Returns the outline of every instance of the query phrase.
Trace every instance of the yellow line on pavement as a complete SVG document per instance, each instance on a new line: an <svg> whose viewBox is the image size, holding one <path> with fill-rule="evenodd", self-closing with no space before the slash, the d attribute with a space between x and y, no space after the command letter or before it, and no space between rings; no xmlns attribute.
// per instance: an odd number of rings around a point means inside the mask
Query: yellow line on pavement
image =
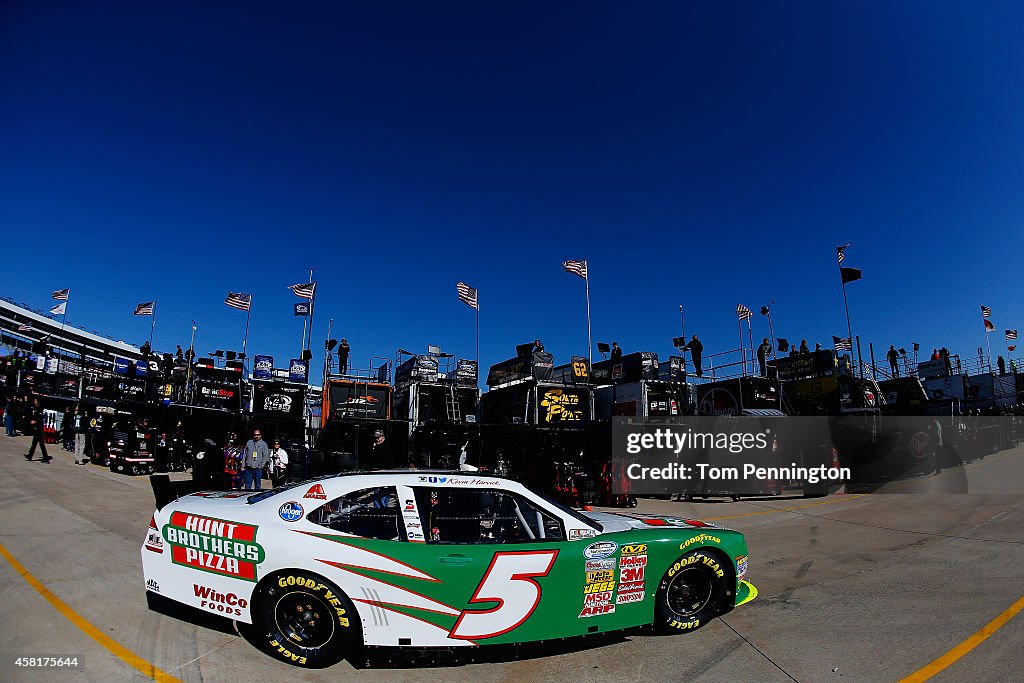
<svg viewBox="0 0 1024 683"><path fill-rule="evenodd" d="M899 683L920 683L931 678L957 661L980 644L1005 624L1024 608L1024 595L1016 601L1016 602L977 632L949 651L917 671L902 679Z"/></svg>
<svg viewBox="0 0 1024 683"><path fill-rule="evenodd" d="M855 494L851 495L844 495L829 500L793 506L767 509L755 512L745 513L734 515L715 517L701 518L706 521L715 521L741 518L764 515L779 512L784 512L801 509L844 502L867 496L868 494Z"/></svg>
<svg viewBox="0 0 1024 683"><path fill-rule="evenodd" d="M59 612L87 635L120 659L144 675L154 680L182 683L179 679L149 663L109 637L66 604L30 573L1 543L0 553L18 574Z"/></svg>

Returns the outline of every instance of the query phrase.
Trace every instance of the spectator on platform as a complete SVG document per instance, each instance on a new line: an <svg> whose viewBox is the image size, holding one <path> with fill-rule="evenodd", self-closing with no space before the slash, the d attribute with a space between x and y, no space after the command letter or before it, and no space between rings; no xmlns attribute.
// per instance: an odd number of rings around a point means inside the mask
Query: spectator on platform
<svg viewBox="0 0 1024 683"><path fill-rule="evenodd" d="M289 461L287 452L282 448L280 439L275 439L273 449L271 450L270 469L270 476L273 488L276 488L287 482L287 470Z"/></svg>
<svg viewBox="0 0 1024 683"><path fill-rule="evenodd" d="M807 339L802 339L800 344L799 351L799 355L808 355L810 352L808 346Z"/></svg>
<svg viewBox="0 0 1024 683"><path fill-rule="evenodd" d="M691 354L691 358L695 369L695 373L697 377L702 377L702 361L703 345L699 340L697 335L693 335L688 343L683 347L683 351L689 350Z"/></svg>
<svg viewBox="0 0 1024 683"><path fill-rule="evenodd" d="M348 370L350 349L350 345L345 338L342 338L338 347L338 352L339 374L346 374Z"/></svg>
<svg viewBox="0 0 1024 683"><path fill-rule="evenodd" d="M622 356L622 350L619 346L617 342L613 341L612 346L610 353L610 359L614 362L620 360Z"/></svg>
<svg viewBox="0 0 1024 683"><path fill-rule="evenodd" d="M899 354L893 345L891 345L886 355L888 361L890 365L892 375L895 379L900 377L898 365Z"/></svg>
<svg viewBox="0 0 1024 683"><path fill-rule="evenodd" d="M1006 373L1005 359L1001 355L997 357L997 363L998 373L1001 375L1007 374Z"/></svg>
<svg viewBox="0 0 1024 683"><path fill-rule="evenodd" d="M941 355L938 349L934 348L931 356L931 360L939 360L941 359Z"/></svg>
<svg viewBox="0 0 1024 683"><path fill-rule="evenodd" d="M47 452L44 436L44 421L45 415L39 400L36 397L28 411L28 426L32 433L33 439L28 453L24 454L25 459L31 462L37 445L39 446L41 454L40 462L49 463L52 459Z"/></svg>
<svg viewBox="0 0 1024 683"><path fill-rule="evenodd" d="M946 376L952 376L952 371L950 354L946 346L939 349L940 358L944 361L944 365L945 371Z"/></svg>
<svg viewBox="0 0 1024 683"><path fill-rule="evenodd" d="M815 352L818 352L822 350L821 343L816 343L815 350Z"/></svg>
<svg viewBox="0 0 1024 683"><path fill-rule="evenodd" d="M771 344L768 338L763 338L762 342L757 349L757 359L759 364L760 374L763 378L767 376L766 369L766 364L768 356L770 356L772 348Z"/></svg>
<svg viewBox="0 0 1024 683"><path fill-rule="evenodd" d="M540 339L536 339L534 343L533 353L544 352L544 347Z"/></svg>
<svg viewBox="0 0 1024 683"><path fill-rule="evenodd" d="M179 343L176 347L175 357L176 365L181 366L184 360L184 353Z"/></svg>
<svg viewBox="0 0 1024 683"><path fill-rule="evenodd" d="M253 438L246 442L243 457L243 480L245 490L260 490L262 483L262 470L269 461L270 455L267 445L262 439L261 429L254 429Z"/></svg>

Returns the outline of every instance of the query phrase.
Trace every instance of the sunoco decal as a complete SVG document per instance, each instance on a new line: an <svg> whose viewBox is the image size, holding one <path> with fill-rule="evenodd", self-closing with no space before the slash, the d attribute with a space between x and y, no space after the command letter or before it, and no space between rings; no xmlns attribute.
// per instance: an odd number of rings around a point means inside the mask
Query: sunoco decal
<svg viewBox="0 0 1024 683"><path fill-rule="evenodd" d="M180 512L173 512L169 524L163 526L162 535L171 547L171 559L176 564L220 575L251 581L256 581L256 568L265 558L264 550L255 540L258 526L234 522Z"/></svg>
<svg viewBox="0 0 1024 683"><path fill-rule="evenodd" d="M608 557L616 552L618 545L612 541L600 541L587 546L584 551L584 555L586 559L600 559Z"/></svg>

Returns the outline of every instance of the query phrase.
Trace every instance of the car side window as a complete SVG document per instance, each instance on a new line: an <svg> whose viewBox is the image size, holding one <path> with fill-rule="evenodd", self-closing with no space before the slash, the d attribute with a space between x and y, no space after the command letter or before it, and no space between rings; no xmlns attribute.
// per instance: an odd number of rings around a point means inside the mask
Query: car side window
<svg viewBox="0 0 1024 683"><path fill-rule="evenodd" d="M307 517L308 521L336 531L366 538L397 541L406 539L395 486L370 488L352 492L328 502L310 513Z"/></svg>
<svg viewBox="0 0 1024 683"><path fill-rule="evenodd" d="M415 492L427 542L458 544L486 544L523 543L564 540L565 536L562 524L559 519L518 494L500 490L459 488L417 488Z"/></svg>

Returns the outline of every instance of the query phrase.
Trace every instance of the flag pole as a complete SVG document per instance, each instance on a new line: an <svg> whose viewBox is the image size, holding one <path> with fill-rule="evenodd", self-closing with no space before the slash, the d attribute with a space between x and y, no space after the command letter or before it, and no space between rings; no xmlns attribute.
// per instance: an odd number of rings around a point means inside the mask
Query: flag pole
<svg viewBox="0 0 1024 683"><path fill-rule="evenodd" d="M327 380L329 368L330 351L327 350L325 345L325 355L323 369L322 386L327 386ZM327 338L330 339L333 322L333 317L329 321Z"/></svg>
<svg viewBox="0 0 1024 683"><path fill-rule="evenodd" d="M985 323L986 319L983 312L983 330L985 334L986 347L987 351L987 359L988 371L991 375L992 370L991 357L991 351L989 337L989 331Z"/></svg>
<svg viewBox="0 0 1024 683"><path fill-rule="evenodd" d="M153 311L151 315L151 331L149 339L149 345L152 350L152 346L155 326L155 313L156 301L154 301L153 306Z"/></svg>
<svg viewBox="0 0 1024 683"><path fill-rule="evenodd" d="M64 311L62 315L62 320L61 333L63 334L66 322L66 310L68 305L70 301L70 287L68 293L68 297L64 303Z"/></svg>
<svg viewBox="0 0 1024 683"><path fill-rule="evenodd" d="M842 275L842 266L837 254L837 265L839 270L843 294L845 311L848 327L848 336L853 341L852 328L845 285L846 283ZM858 352L858 362L859 374L863 376L862 360ZM851 356L853 355L853 351L851 348Z"/></svg>
<svg viewBox="0 0 1024 683"><path fill-rule="evenodd" d="M586 275L585 279L586 295L587 317L588 339L588 362L592 368L592 349L591 326L590 295L589 297L589 263L585 258L584 264Z"/></svg>
<svg viewBox="0 0 1024 683"><path fill-rule="evenodd" d="M309 315L303 317L303 325L302 340L300 346L300 357L302 352L306 347L306 338L307 326L309 322ZM309 283L312 283L313 269L310 269Z"/></svg>
<svg viewBox="0 0 1024 683"><path fill-rule="evenodd" d="M248 334L250 317L251 313L252 295L250 294L249 302L249 306L246 310L247 312L247 316L245 330L245 334L243 340L243 344L242 353L245 354L246 353L247 339Z"/></svg>
<svg viewBox="0 0 1024 683"><path fill-rule="evenodd" d="M679 351L682 363L683 382L685 385L687 373L686 368L685 347L686 343L685 334L685 322L683 305L679 304L680 320L680 325L682 345L679 349Z"/></svg>
<svg viewBox="0 0 1024 683"><path fill-rule="evenodd" d="M315 304L316 288L314 284L310 300L309 321L309 332L306 343L306 349L310 349L313 332L313 327ZM313 279L313 275L314 269L310 268L310 282L312 285Z"/></svg>
<svg viewBox="0 0 1024 683"><path fill-rule="evenodd" d="M477 290L477 296L475 316L476 316L476 359L478 378L478 384L479 382L480 371L479 360L479 342L480 338L479 331L479 314L480 316L479 290Z"/></svg>
<svg viewBox="0 0 1024 683"><path fill-rule="evenodd" d="M754 373L754 348L752 342L752 327L751 322L752 314L747 318L748 326L748 347L751 352L751 375L755 374Z"/></svg>
<svg viewBox="0 0 1024 683"><path fill-rule="evenodd" d="M741 355L741 370L742 376L746 377L746 359L745 350L743 346L742 339L742 320L737 316L738 331Z"/></svg>

